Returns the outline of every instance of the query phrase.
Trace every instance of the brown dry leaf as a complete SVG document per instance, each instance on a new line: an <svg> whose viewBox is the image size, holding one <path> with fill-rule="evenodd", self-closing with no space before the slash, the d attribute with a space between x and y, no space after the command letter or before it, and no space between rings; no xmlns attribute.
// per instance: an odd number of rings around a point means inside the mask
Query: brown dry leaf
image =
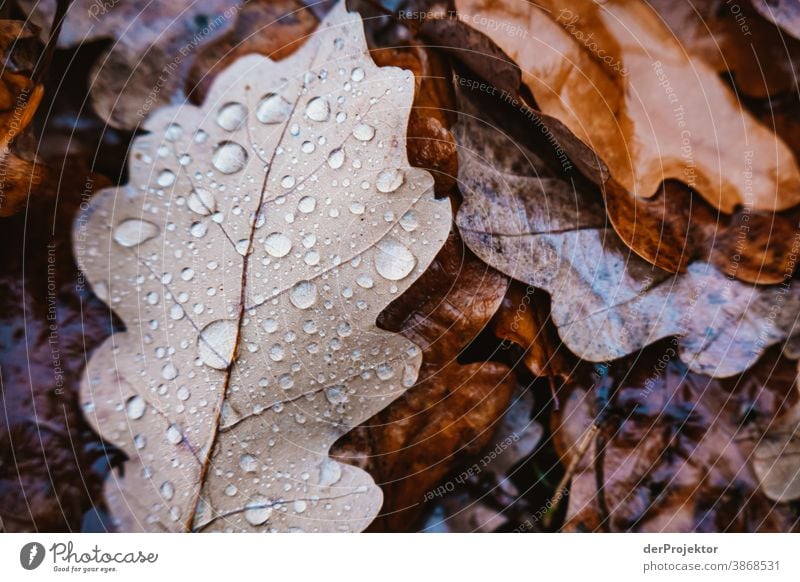
<svg viewBox="0 0 800 582"><path fill-rule="evenodd" d="M730 71L737 89L749 96L759 98L795 90L800 72L800 41L782 34L773 23L765 21L746 2L733 4L724 0L704 0L700 2L689 0L649 0L650 4L693 57L705 62L718 73Z"/></svg>
<svg viewBox="0 0 800 582"><path fill-rule="evenodd" d="M601 423L600 439L595 439L582 459L569 487L566 531L718 532L790 531L797 527L798 514L785 506L778 506L759 491L758 479L749 466L759 421L772 419L797 402L797 391L793 388L796 365L772 350L755 367L739 377L721 381L690 372L683 364L670 358L672 345L666 344L635 357L611 364L607 377L596 379L594 387L585 379L573 386L563 408L554 417L553 428L555 443L566 466L573 459L578 441L603 407L607 419Z"/></svg>
<svg viewBox="0 0 800 582"><path fill-rule="evenodd" d="M589 0L547 1L538 5L510 0L456 0L459 13L496 42L522 68L522 78L544 113L560 119L579 138L598 153L608 167L612 178L607 195L647 198L655 194L661 182L671 178L686 182L714 206L730 214L738 204L766 211L785 210L800 202L800 169L786 145L739 106L734 95L706 64L690 57L646 2L614 0L599 5Z"/></svg>
<svg viewBox="0 0 800 582"><path fill-rule="evenodd" d="M339 3L300 50L279 63L261 56L244 56L217 78L204 105L160 109L144 126L150 133L134 140L128 187L99 193L86 217L92 245L78 259L95 289L126 323L127 332L113 335L92 357L81 389L83 398L95 406L89 421L129 456L124 474L106 483L106 499L122 530L178 531L239 530L362 530L380 509L381 491L364 471L332 461L327 453L335 440L388 405L414 383L422 359L420 349L401 335L379 330L374 322L382 309L423 273L444 243L451 224L450 202L434 200L432 176L407 164L405 130L413 99L414 75L397 68L379 68L368 58L361 20Z"/></svg>
<svg viewBox="0 0 800 582"><path fill-rule="evenodd" d="M607 223L602 202L564 181L541 173L532 162L536 156L473 117L465 116L454 129L459 146L459 178L464 199L456 220L462 238L476 255L498 270L522 282L546 290L552 297L552 318L565 345L582 359L599 362L626 356L666 336L678 336L680 357L695 371L720 378L746 371L766 348L791 336L800 306L800 284L787 279L784 286L766 287L744 284L700 261L692 262L684 274L671 275L652 266L627 250Z"/></svg>
<svg viewBox="0 0 800 582"><path fill-rule="evenodd" d="M751 3L760 14L780 27L795 38L800 39L800 5L794 0L751 0Z"/></svg>
<svg viewBox="0 0 800 582"><path fill-rule="evenodd" d="M574 362L564 347L550 318L550 300L545 293L532 287L527 287L515 281L510 286L492 323L493 331L498 338L515 343L525 350L524 363L535 376L567 379L574 368Z"/></svg>
<svg viewBox="0 0 800 582"><path fill-rule="evenodd" d="M505 412L516 384L513 373L506 365L492 362L462 364L457 360L461 352L489 322L502 301L508 282L507 278L474 257L454 233L428 269L408 292L391 304L378 319L382 328L400 332L423 349L423 363L417 384L389 407L349 434L337 447L337 457L366 469L384 489L384 504L381 516L372 528L383 531L409 531L415 526L430 491L450 472L489 443L500 419Z"/></svg>
<svg viewBox="0 0 800 582"><path fill-rule="evenodd" d="M447 195L455 185L457 170L457 155L455 141L449 129L455 119L455 98L450 81L451 72L447 63L443 57L418 45L412 45L408 47L380 48L371 51L371 55L379 66L397 66L409 69L415 73L416 87L414 106L410 117L408 131L409 158L413 161L414 165L430 171L434 178L437 196Z"/></svg>
<svg viewBox="0 0 800 582"><path fill-rule="evenodd" d="M0 217L12 216L24 208L30 192L38 190L44 178L44 169L33 157L14 147L14 142L26 132L42 99L44 91L43 86L34 82L27 73L14 72L11 67L4 66L0 75L0 176ZM31 38L33 32L17 21L0 21L0 49L2 49L4 62L13 61L13 54L7 52L15 47L17 41Z"/></svg>
<svg viewBox="0 0 800 582"><path fill-rule="evenodd" d="M79 531L85 513L98 503L108 463L120 461L119 455L104 445L83 419L79 405L78 389L85 358L111 333L112 317L108 308L92 294L76 267L70 251L70 226L80 204L95 188L109 183L99 176L88 175L77 160L70 158L68 168L58 181L47 181L32 193L27 212L0 220L0 241L4 254L0 276L0 325L4 331L0 341L0 521L7 531ZM54 204L56 186L59 192L58 203Z"/></svg>
<svg viewBox="0 0 800 582"><path fill-rule="evenodd" d="M221 37L199 47L190 69L186 83L186 93L190 94L194 103L202 103L216 75L230 65L237 59L248 54L260 54L275 60L282 60L297 50L318 25L318 20L313 11L306 7L302 0L254 0L243 5L236 16L232 29Z"/></svg>

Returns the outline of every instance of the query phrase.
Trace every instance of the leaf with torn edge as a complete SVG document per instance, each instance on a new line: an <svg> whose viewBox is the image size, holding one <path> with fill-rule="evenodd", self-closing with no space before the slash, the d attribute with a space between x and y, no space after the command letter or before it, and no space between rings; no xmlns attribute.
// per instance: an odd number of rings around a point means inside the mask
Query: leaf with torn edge
<svg viewBox="0 0 800 582"><path fill-rule="evenodd" d="M426 269L446 239L451 223L449 200L435 201L431 175L408 165L405 135L415 85L412 73L393 67L379 68L369 59L360 18L340 2L300 51L280 63L255 55L244 57L218 77L202 107L185 106L158 110L145 124L150 133L134 140L129 185L100 193L75 228L90 243L79 262L95 289L124 321L128 331L112 336L90 360L81 395L90 406L89 418L103 437L121 447L129 457L124 473L106 483L106 499L121 529L157 531L264 530L348 531L365 529L381 507L381 492L365 472L329 459L331 443L399 397L415 381L422 357L418 347L400 335L380 330L375 323L378 314Z"/></svg>
<svg viewBox="0 0 800 582"><path fill-rule="evenodd" d="M541 174L530 162L537 158L473 117L462 116L454 131L459 145L459 180L464 198L456 219L461 236L473 252L496 269L520 281L548 291L552 298L552 318L565 345L582 359L599 362L626 356L664 337L677 336L679 356L693 371L724 378L748 369L765 349L791 335L800 306L800 284L793 282L770 287L741 283L701 261L691 263L685 274L672 275L653 267L625 248L607 222L601 201L573 188L568 182Z"/></svg>

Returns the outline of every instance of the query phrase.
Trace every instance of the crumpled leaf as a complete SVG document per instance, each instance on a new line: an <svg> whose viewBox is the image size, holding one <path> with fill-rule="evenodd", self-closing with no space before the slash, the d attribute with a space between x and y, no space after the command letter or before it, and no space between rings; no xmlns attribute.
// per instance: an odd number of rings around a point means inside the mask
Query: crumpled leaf
<svg viewBox="0 0 800 582"><path fill-rule="evenodd" d="M106 483L106 499L122 530L180 531L237 530L362 530L380 509L381 493L364 471L329 459L328 452L334 441L396 399L415 381L422 356L418 347L398 334L378 330L375 317L426 269L443 243L450 228L450 201L433 199L431 175L407 165L405 131L413 97L414 75L398 68L378 68L367 56L361 20L340 2L300 50L279 63L257 55L245 57L218 76L203 106L161 109L144 124L151 133L134 140L129 186L97 195L85 220L93 243L79 261L95 289L125 322L127 332L113 335L90 360L81 395L96 407L89 421L130 456L124 474Z"/></svg>
<svg viewBox="0 0 800 582"><path fill-rule="evenodd" d="M791 335L800 305L800 284L787 279L782 286L766 287L744 284L699 261L690 264L685 274L669 275L633 255L620 241L606 221L602 203L556 177L537 177L538 170L531 166L532 155L476 119L467 116L454 129L459 146L459 176L464 201L455 220L466 243L475 254L500 271L520 281L548 291L552 298L552 318L565 345L582 359L599 362L626 356L661 338L677 335L680 358L694 371L718 377L732 376L745 370L756 361L763 350Z"/></svg>
<svg viewBox="0 0 800 582"><path fill-rule="evenodd" d="M593 388L585 378L570 387L563 408L555 414L553 425L554 441L566 466L576 452L576 444L602 409L606 416L599 433L603 438L594 440L578 465L578 469L569 486L566 531L721 532L794 531L799 515L789 507L777 505L759 491L758 479L750 467L758 424L776 417L797 402L797 391L793 388L796 366L773 350L746 374L722 381L689 372L683 364L671 358L667 342L635 357L613 363Z"/></svg>
<svg viewBox="0 0 800 582"><path fill-rule="evenodd" d="M751 0L751 3L760 14L780 27L795 38L800 39L800 7L795 0Z"/></svg>
<svg viewBox="0 0 800 582"><path fill-rule="evenodd" d="M475 258L455 233L449 239L430 267L406 294L394 301L378 319L382 328L400 332L422 348L423 364L416 385L383 411L347 435L336 447L336 457L366 469L382 487L385 499L381 514L371 528L382 531L409 531L414 529L426 502L432 499L430 493L443 477L487 446L508 406L516 384L514 374L506 365L494 362L461 363L457 360L462 351L488 324L501 302L508 283L507 278Z"/></svg>
<svg viewBox="0 0 800 582"><path fill-rule="evenodd" d="M758 477L761 490L768 498L778 502L787 502L800 498L800 403L795 402L793 407L780 417L765 423L765 429L762 435L756 440L751 459L751 464L754 472Z"/></svg>
<svg viewBox="0 0 800 582"><path fill-rule="evenodd" d="M684 49L646 3L614 0L599 5L591 0L549 1L537 4L491 0L456 0L458 12L496 42L522 68L522 78L543 111L563 121L576 136L595 150L608 166L612 180L607 186L609 196L630 195L647 199L657 192L660 182L672 178L686 182L715 207L729 214L738 204L769 211L786 209L800 203L800 169L786 145L739 105L734 95L707 65L687 56ZM509 30L526 30L529 34L508 34Z"/></svg>

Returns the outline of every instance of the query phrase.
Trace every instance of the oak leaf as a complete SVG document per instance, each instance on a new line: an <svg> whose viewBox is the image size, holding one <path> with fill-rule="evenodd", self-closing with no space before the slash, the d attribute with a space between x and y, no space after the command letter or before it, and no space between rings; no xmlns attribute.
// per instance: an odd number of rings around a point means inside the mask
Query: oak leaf
<svg viewBox="0 0 800 582"><path fill-rule="evenodd" d="M203 105L159 109L144 125L150 133L133 141L129 185L99 193L84 221L93 243L78 259L93 286L126 324L126 332L113 335L90 360L81 395L95 408L88 418L105 438L120 446L130 458L123 473L106 483L106 499L122 530L180 531L235 530L362 530L381 508L381 492L365 472L328 458L333 441L389 404L415 382L421 359L420 349L402 336L377 329L376 316L426 269L445 240L452 221L449 200L435 201L430 174L407 165L405 131L413 97L413 74L394 67L378 68L368 57L361 20L339 3L299 51L279 63L258 55L245 56L217 77Z"/></svg>

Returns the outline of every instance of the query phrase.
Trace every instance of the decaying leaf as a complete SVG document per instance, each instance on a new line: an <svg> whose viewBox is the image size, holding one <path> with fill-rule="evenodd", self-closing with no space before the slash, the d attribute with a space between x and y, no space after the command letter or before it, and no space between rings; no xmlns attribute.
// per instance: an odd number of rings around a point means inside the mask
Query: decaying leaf
<svg viewBox="0 0 800 582"><path fill-rule="evenodd" d="M391 304L381 315L379 322L383 328L399 332L422 348L423 362L417 384L383 411L347 435L337 446L337 456L366 469L382 487L385 500L381 515L372 526L373 531L410 531L415 527L425 503L433 498L430 494L444 476L487 446L507 408L516 384L515 376L508 366L496 362L458 363L462 351L488 324L501 302L508 283L508 278L476 259L455 233L449 239L431 266L406 293Z"/></svg>
<svg viewBox="0 0 800 582"><path fill-rule="evenodd" d="M95 407L89 421L130 456L123 473L106 483L106 499L122 530L178 531L239 530L362 530L380 509L381 493L364 471L329 459L328 450L335 440L389 404L414 383L421 360L421 349L400 335L379 330L375 324L378 313L426 269L444 242L452 222L449 200L435 201L430 174L407 165L405 132L415 87L412 73L395 68L379 68L369 59L360 19L339 3L300 50L279 64L261 56L246 56L218 76L202 107L185 106L158 110L144 126L151 133L134 140L129 186L97 195L85 220L94 244L78 258L92 285L125 322L126 332L111 337L90 360L81 396Z"/></svg>
<svg viewBox="0 0 800 582"><path fill-rule="evenodd" d="M751 460L752 467L759 480L760 488L767 497L777 502L787 502L800 498L800 404L796 402L784 415L776 419L767 419L764 432L756 440Z"/></svg>
<svg viewBox="0 0 800 582"><path fill-rule="evenodd" d="M570 483L565 531L719 532L795 531L800 515L785 506L778 506L759 490L759 480L747 461L753 460L758 425L781 415L786 407L796 406L795 365L772 350L752 369L740 376L722 381L688 371L683 364L671 358L662 344L641 355L611 364L603 378L595 379L594 387L585 381L576 381L553 423L554 440L565 464L571 462L578 441L602 410L605 417L597 436L580 460L578 471Z"/></svg>
<svg viewBox="0 0 800 582"><path fill-rule="evenodd" d="M680 356L692 370L721 378L740 373L753 364L765 348L785 339L793 330L800 307L799 284L787 279L783 285L768 287L744 284L724 274L705 262L692 262L685 274L671 275L641 260L622 244L607 222L601 201L573 188L568 182L539 173L531 161L537 158L477 119L465 116L454 129L459 146L459 177L464 200L456 218L459 229L468 247L491 266L520 281L547 290L552 298L552 318L565 345L582 359L600 362L622 357L667 336L677 336Z"/></svg>

